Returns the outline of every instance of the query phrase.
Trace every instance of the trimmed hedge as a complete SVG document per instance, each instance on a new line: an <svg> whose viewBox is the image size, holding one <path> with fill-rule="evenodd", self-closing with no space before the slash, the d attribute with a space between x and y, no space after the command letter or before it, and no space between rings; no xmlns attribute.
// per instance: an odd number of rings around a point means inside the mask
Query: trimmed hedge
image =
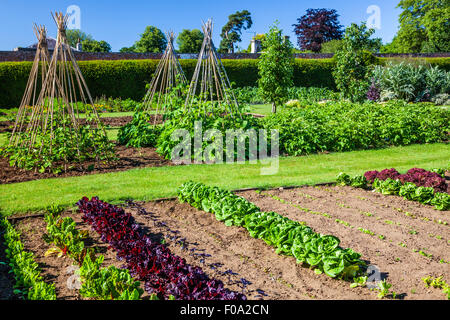
<svg viewBox="0 0 450 320"><path fill-rule="evenodd" d="M126 99L141 100L145 94L145 85L150 82L159 60L100 60L96 61L78 61L80 68L87 82L93 98L102 96ZM0 66L0 107L6 108L11 107L18 107L22 98L33 62L2 62ZM296 59L294 69L294 85L300 87L324 87L335 90L336 88L332 74L335 59ZM230 59L223 62L230 80L238 87L257 86L258 74L257 59ZM438 65L441 69L450 70L450 58L420 58L434 65ZM180 62L187 78L191 79L197 60L187 59ZM383 64L391 58L377 58L377 63Z"/></svg>

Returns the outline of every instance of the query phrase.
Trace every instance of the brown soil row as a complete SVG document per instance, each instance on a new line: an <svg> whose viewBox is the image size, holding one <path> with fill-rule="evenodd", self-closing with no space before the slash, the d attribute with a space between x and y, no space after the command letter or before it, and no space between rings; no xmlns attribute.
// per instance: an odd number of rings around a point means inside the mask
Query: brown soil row
<svg viewBox="0 0 450 320"><path fill-rule="evenodd" d="M41 179L63 177L78 176L111 172L124 171L136 168L167 166L173 165L171 161L165 159L158 154L155 148L140 148L140 149L124 146L116 145L115 150L119 160L111 163L97 163L90 161L83 163L73 168L59 174L47 172L43 173L25 170L10 166L7 158L0 158L0 184L6 184L22 182ZM89 166L93 166L93 170L88 170Z"/></svg>
<svg viewBox="0 0 450 320"><path fill-rule="evenodd" d="M113 128L118 128L123 126L127 124L132 121L133 117L132 116L116 117L102 117L100 113L100 117L101 121L105 126L109 126ZM0 133L8 132L12 132L12 127L14 126L14 122L10 121L0 121ZM159 114L156 123L158 124L162 122L162 116L160 115ZM154 124L154 116L151 116L150 121L150 123ZM85 119L80 119L80 124L83 124L82 125L86 123Z"/></svg>
<svg viewBox="0 0 450 320"><path fill-rule="evenodd" d="M0 133L11 132L12 132L12 127L14 126L14 122L8 121L0 121Z"/></svg>

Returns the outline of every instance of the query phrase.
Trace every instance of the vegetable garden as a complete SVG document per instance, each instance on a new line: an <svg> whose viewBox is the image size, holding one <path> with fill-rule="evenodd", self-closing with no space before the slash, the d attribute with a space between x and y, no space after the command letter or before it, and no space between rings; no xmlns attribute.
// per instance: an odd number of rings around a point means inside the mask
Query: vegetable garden
<svg viewBox="0 0 450 320"><path fill-rule="evenodd" d="M272 88L271 75L262 81L264 90L257 87L234 87L212 41L212 20L204 24L205 39L189 84L173 47L174 33L168 34L169 42L142 99L138 101L91 96L82 72L64 41L67 16L55 14L59 35L55 56L35 60L21 105L0 115L0 185L2 191L0 207L0 299L49 300L192 300L417 299L450 299L449 274L450 151L448 145L450 130L450 111L447 107L449 72L433 68L389 64L374 68L361 64L348 92L335 92L329 88L297 87ZM253 154L265 151L268 158L276 158L273 146L279 147L280 169L270 177L259 172L263 157L254 162ZM408 74L411 81L417 73L422 75L418 83L395 83L398 74ZM277 40L277 29L273 26L271 41L284 50L292 50L287 43ZM337 83L348 75L352 65L338 65ZM231 147L221 139L233 130L247 134L233 138ZM263 135L256 136L252 146L251 132L277 132L263 144ZM184 166L178 162L180 141L188 145L183 151ZM215 134L197 140L199 123L203 131ZM34 204L31 195L37 192L44 200ZM284 73L295 71L286 58ZM231 157L234 169L220 161ZM264 75L275 66L266 61ZM45 194L43 184L53 189L54 194ZM280 83L298 83L287 76ZM344 96L358 90L358 99ZM10 202L21 204L20 210L12 209ZM48 74L38 84L39 72ZM45 37L44 27L37 36ZM211 148L216 143L223 148Z"/></svg>

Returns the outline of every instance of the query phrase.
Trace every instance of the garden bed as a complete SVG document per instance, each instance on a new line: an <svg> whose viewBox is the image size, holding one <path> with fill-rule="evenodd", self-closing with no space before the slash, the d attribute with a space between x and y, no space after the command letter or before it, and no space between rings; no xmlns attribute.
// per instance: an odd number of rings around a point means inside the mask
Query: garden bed
<svg viewBox="0 0 450 320"><path fill-rule="evenodd" d="M14 126L14 122L10 121L0 121L0 133L11 132L12 132L13 129L11 128Z"/></svg>
<svg viewBox="0 0 450 320"><path fill-rule="evenodd" d="M399 299L447 299L440 289L425 288L422 277L443 275L448 281L448 264L450 259L448 211L441 212L427 206L405 200L396 196L387 196L351 187L333 186L316 186L265 191L249 190L236 193L259 206L263 211L274 211L295 221L303 221L317 232L338 236L343 247L349 247L362 254L362 258L368 265L377 266L381 279L387 279ZM295 258L277 254L274 248L260 240L252 238L243 227L227 227L223 222L217 221L213 214L198 210L186 203L180 204L178 200L165 199L151 202L129 202L123 205L152 238L165 243L174 254L186 259L188 264L201 267L208 276L223 281L226 287L239 292L243 291L248 299L295 299L377 299L377 292L362 287L350 288L350 282L332 278L296 264ZM54 282L58 299L79 299L77 291L67 289L67 280L70 275L64 271L72 264L68 258L44 257L44 253L49 247L41 238L46 229L42 216L14 220L16 228L23 234L22 239L27 249L35 253L36 259L41 265L44 277ZM106 250L107 245L99 241L98 235L81 221L81 213L72 214L67 212L78 224L78 228L89 230L89 246L96 246L105 257L105 266L112 264L120 267L113 250Z"/></svg>
<svg viewBox="0 0 450 320"><path fill-rule="evenodd" d="M8 184L42 179L59 177L80 176L90 174L94 174L111 172L124 171L137 168L166 166L172 164L171 160L166 160L157 153L155 148L142 148L138 149L124 146L116 145L115 149L119 160L108 164L100 163L96 164L92 161L82 163L83 169L79 166L73 168L59 174L49 173L51 172L42 173L24 170L9 166L9 161L5 158L0 158L0 184ZM87 170L91 165L95 165L92 170Z"/></svg>

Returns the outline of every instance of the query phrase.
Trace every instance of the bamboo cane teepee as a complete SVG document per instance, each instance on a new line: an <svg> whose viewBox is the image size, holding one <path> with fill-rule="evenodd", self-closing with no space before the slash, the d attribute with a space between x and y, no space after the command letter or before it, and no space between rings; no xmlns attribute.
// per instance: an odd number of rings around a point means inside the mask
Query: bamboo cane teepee
<svg viewBox="0 0 450 320"><path fill-rule="evenodd" d="M37 99L33 104L31 110L25 107L19 115L16 124L17 129L11 138L10 145L35 152L37 149L40 156L44 148L48 159L52 157L54 147L61 148L60 144L75 149L75 153L80 157L80 116L77 103L82 102L90 114L88 122L88 126L84 127L91 132L92 141L83 141L83 147L89 145L90 151L85 150L82 152L90 152L98 160L96 144L99 140L107 143L106 132L100 121L98 114L94 106L92 98L84 78L80 70L66 36L68 16L61 13L51 14L58 28L57 39L52 58L50 62L42 84L42 88ZM29 81L22 103L25 106L28 102L33 82ZM30 78L35 77L34 73L37 68L39 58L36 57ZM55 141L56 131L60 132L66 130L65 136ZM74 159L68 159L67 154L63 154L63 158L66 169L68 162ZM73 150L69 152L72 158L74 154ZM107 148L100 148L106 150L112 151ZM26 127L21 124L26 123Z"/></svg>
<svg viewBox="0 0 450 320"><path fill-rule="evenodd" d="M164 114L168 105L172 104L174 97L170 94L173 88L177 87L178 84L182 83L184 84L188 82L179 62L174 50L173 43L175 36L172 31L165 34L168 40L167 46L154 74L152 81L144 99L144 103L143 105L144 111L148 111L153 108L154 101L156 104L155 125L156 123L156 119L159 113Z"/></svg>
<svg viewBox="0 0 450 320"><path fill-rule="evenodd" d="M239 106L231 88L231 85L221 60L212 41L213 23L210 18L202 27L204 35L204 39L190 86L185 105L185 109L189 112L193 104L198 103L205 105L205 113L208 112L214 113L215 106L219 106L226 110L232 117L236 114L240 115ZM206 107L209 101L210 107Z"/></svg>
<svg viewBox="0 0 450 320"><path fill-rule="evenodd" d="M23 130L29 116L32 106L35 106L37 102L38 96L44 82L48 69L50 58L47 45L47 30L45 26L34 24L34 31L38 40L36 53L27 84L16 118L16 120L10 140L10 145L18 145L20 134ZM41 81L39 81L39 72L41 75Z"/></svg>

